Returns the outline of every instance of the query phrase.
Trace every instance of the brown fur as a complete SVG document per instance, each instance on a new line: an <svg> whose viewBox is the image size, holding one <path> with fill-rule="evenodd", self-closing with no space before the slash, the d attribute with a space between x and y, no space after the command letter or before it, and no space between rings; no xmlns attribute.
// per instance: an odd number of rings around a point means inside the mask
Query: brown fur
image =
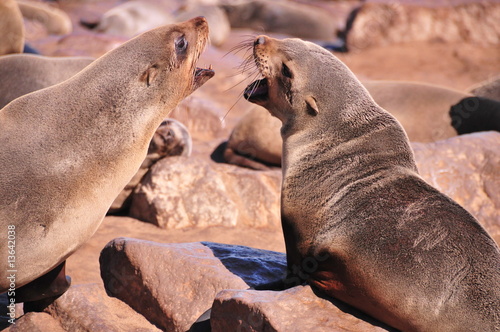
<svg viewBox="0 0 500 332"><path fill-rule="evenodd" d="M137 171L145 158L151 138L162 121L180 101L213 75L213 71L201 71L195 79L196 62L208 39L208 26L202 17L187 22L162 27L146 32L108 53L68 80L54 86L20 97L9 104L0 111L0 197L0 227L5 230L0 236L0 284L2 292L8 288L7 271L7 227L14 224L16 231L16 286L20 287L59 265L94 233L114 199ZM188 43L185 49L181 47L183 41Z"/></svg>
<svg viewBox="0 0 500 332"><path fill-rule="evenodd" d="M25 32L23 18L17 2L14 0L5 0L0 2L0 30L2 35L0 39L0 55L16 53L22 53L23 51L25 36Z"/></svg>
<svg viewBox="0 0 500 332"><path fill-rule="evenodd" d="M39 55L23 54L16 54L4 56L0 58L0 109L13 100L25 94L51 86L70 78L91 63L95 59L88 57L47 57Z"/></svg>
<svg viewBox="0 0 500 332"><path fill-rule="evenodd" d="M261 35L254 43L254 58L269 85L267 99L259 89L259 95L246 91L249 100L262 105L283 122L283 180L281 202L282 223L286 246L289 275L286 281L290 285L307 281L322 292L339 299L402 331L494 331L500 329L500 249L475 219L456 203L425 182L418 174L407 136L398 121L374 102L368 92L346 66L330 53L313 44L294 39L276 40Z"/></svg>

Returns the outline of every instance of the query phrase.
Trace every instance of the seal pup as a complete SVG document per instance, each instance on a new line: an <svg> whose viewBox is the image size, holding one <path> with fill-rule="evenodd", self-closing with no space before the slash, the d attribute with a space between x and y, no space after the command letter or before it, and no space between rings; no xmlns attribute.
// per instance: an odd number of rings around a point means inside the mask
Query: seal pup
<svg viewBox="0 0 500 332"><path fill-rule="evenodd" d="M59 287L61 278L59 268L71 254L81 246L97 229L112 202L137 171L146 156L149 144L158 126L178 103L213 76L214 70L197 68L196 63L208 40L208 24L204 18L198 17L186 22L150 30L102 56L76 75L61 83L18 98L0 110L0 198L0 225L2 230L0 237L0 292L9 290L8 271L15 268L16 302L43 300L38 297L58 296L65 287ZM22 293L23 285L29 289L48 273L56 283L55 292L46 279L43 294ZM7 230L13 230L15 238L15 261L8 261Z"/></svg>
<svg viewBox="0 0 500 332"><path fill-rule="evenodd" d="M91 63L95 59L90 57L50 57L38 55L22 54L13 54L0 57L0 110L11 101L25 94L51 86L66 80L73 76Z"/></svg>
<svg viewBox="0 0 500 332"><path fill-rule="evenodd" d="M281 216L287 255L288 275L283 282L289 286L307 281L321 292L345 302L402 331L498 331L500 327L500 249L474 217L456 203L425 182L418 174L409 141L400 123L372 99L368 92L349 69L331 53L314 44L296 39L276 40L263 35L255 39L253 48L254 60L263 77L246 87L245 98L264 107L282 122L281 134L283 138L283 177L281 199Z"/></svg>
<svg viewBox="0 0 500 332"><path fill-rule="evenodd" d="M465 98L450 108L449 114L452 121L451 123L453 127L459 135L483 131L500 131L500 101L493 100L488 98L474 96Z"/></svg>
<svg viewBox="0 0 500 332"><path fill-rule="evenodd" d="M484 81L474 85L467 89L471 94L477 96L484 97L498 101L500 101L500 75L496 75L496 76Z"/></svg>
<svg viewBox="0 0 500 332"><path fill-rule="evenodd" d="M268 112L260 106L256 106L243 116L233 129L224 150L224 160L228 163L242 166L258 170L268 170L273 166L281 166L282 140L279 133L281 125L280 121L274 117L270 116Z"/></svg>
<svg viewBox="0 0 500 332"><path fill-rule="evenodd" d="M0 31L2 31L2 36L0 39L0 55L16 53L22 53L25 40L25 29L22 14L16 1L14 0L4 0L0 2Z"/></svg>
<svg viewBox="0 0 500 332"><path fill-rule="evenodd" d="M108 214L113 214L122 213L128 209L133 190L139 183L152 166L159 160L165 157L174 156L190 156L192 151L192 139L186 127L180 122L174 119L168 118L163 121L155 132L149 146L147 155L137 172L125 187L115 199L109 209Z"/></svg>

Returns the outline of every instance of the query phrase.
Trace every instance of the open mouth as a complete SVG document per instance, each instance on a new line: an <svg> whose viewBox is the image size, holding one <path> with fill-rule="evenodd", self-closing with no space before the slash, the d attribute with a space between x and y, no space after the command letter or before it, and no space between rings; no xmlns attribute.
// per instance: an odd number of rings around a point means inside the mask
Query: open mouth
<svg viewBox="0 0 500 332"><path fill-rule="evenodd" d="M262 78L264 79L257 80L247 86L244 92L244 96L248 101L257 103L267 101L269 97L269 87L267 78Z"/></svg>
<svg viewBox="0 0 500 332"><path fill-rule="evenodd" d="M201 86L207 81L215 75L215 73L211 65L210 65L208 69L203 68L199 68L197 67L194 74L193 87L193 91L200 87Z"/></svg>

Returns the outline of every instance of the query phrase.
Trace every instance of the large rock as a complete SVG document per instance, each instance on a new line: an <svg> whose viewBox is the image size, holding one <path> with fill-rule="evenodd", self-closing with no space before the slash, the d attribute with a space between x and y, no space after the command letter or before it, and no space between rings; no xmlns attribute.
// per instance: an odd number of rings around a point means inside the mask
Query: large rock
<svg viewBox="0 0 500 332"><path fill-rule="evenodd" d="M358 10L347 36L347 46L355 50L373 46L381 46L396 43L410 43L416 41L468 42L480 44L500 44L500 3L491 1L487 2L474 0L432 1L423 1L417 2L410 0L397 1L385 0L371 0L365 2Z"/></svg>
<svg viewBox="0 0 500 332"><path fill-rule="evenodd" d="M330 331L372 332L392 330L379 322L340 302L333 299L326 299L319 297L313 292L310 286L299 286L283 291L225 290L219 293L215 299L211 314L211 327L214 332L230 331L275 332Z"/></svg>
<svg viewBox="0 0 500 332"><path fill-rule="evenodd" d="M281 170L258 172L230 165L216 163L196 158L172 157L158 161L136 189L131 204L130 215L135 218L155 224L163 228L180 228L196 226L211 226L215 225L230 226L242 225L254 227L280 226L279 211L279 199Z"/></svg>
<svg viewBox="0 0 500 332"><path fill-rule="evenodd" d="M484 132L464 135L433 143L413 143L412 146L414 150L418 168L420 173L425 180L453 199L476 217L495 239L500 244L500 132Z"/></svg>
<svg viewBox="0 0 500 332"><path fill-rule="evenodd" d="M48 331L53 332L66 332L59 323L59 322L52 317L47 313L43 312L39 313L31 312L24 315L17 320L16 320L15 324L10 325L7 329L1 331L8 332L44 332Z"/></svg>
<svg viewBox="0 0 500 332"><path fill-rule="evenodd" d="M101 267L101 275L108 293L120 299L142 314L151 322L167 331L187 331L201 314L211 307L213 300L218 292L225 289L244 289L282 277L285 269L285 254L236 246L220 245L213 243L162 244L134 239L119 238L108 243L101 253L100 261Z"/></svg>
<svg viewBox="0 0 500 332"><path fill-rule="evenodd" d="M133 310L127 305L117 299L108 296L101 286L94 284L86 284L69 287L71 288L46 309L52 316L58 320L60 324L66 331L77 332L81 331L104 332L135 331L146 332L161 331L151 324L142 316Z"/></svg>

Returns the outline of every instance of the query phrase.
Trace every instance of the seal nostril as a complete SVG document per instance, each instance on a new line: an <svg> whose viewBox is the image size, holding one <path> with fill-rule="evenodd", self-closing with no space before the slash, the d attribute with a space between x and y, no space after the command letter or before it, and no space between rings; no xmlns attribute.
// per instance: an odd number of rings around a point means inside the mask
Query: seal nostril
<svg viewBox="0 0 500 332"><path fill-rule="evenodd" d="M265 43L265 38L266 37L262 36L258 38L254 41L254 46L259 45L261 45Z"/></svg>

